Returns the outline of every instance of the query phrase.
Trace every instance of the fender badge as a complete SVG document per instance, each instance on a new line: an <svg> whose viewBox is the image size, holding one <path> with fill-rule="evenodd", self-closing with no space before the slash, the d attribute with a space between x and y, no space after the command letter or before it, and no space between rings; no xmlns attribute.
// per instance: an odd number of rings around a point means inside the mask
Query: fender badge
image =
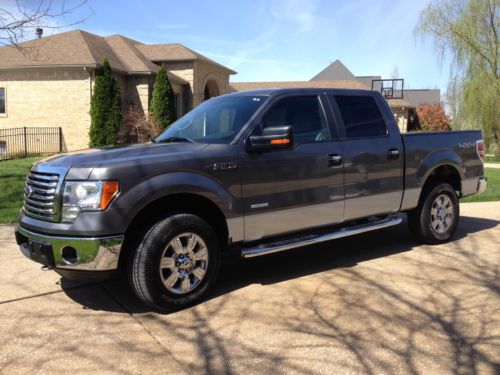
<svg viewBox="0 0 500 375"><path fill-rule="evenodd" d="M225 162L209 164L204 167L207 169L209 169L214 171L223 170L229 170L236 169L238 166L237 162L232 161L230 162Z"/></svg>

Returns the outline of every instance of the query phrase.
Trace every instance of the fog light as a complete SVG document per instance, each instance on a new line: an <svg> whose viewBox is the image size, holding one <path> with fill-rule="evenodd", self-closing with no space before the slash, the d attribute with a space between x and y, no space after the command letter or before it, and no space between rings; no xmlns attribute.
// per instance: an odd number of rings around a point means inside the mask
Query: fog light
<svg viewBox="0 0 500 375"><path fill-rule="evenodd" d="M79 258L78 253L76 249L70 246L65 246L61 251L62 258L64 262L68 264L73 265L79 262Z"/></svg>

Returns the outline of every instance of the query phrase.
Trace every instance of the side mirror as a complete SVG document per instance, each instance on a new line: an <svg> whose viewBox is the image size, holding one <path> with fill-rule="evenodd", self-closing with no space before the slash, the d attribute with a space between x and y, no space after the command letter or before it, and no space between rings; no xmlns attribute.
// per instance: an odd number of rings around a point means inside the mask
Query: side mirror
<svg viewBox="0 0 500 375"><path fill-rule="evenodd" d="M283 149L292 147L294 143L294 130L292 126L279 126L277 127L268 127L263 129L262 135L256 135L250 136L248 145L252 151L263 151L268 150Z"/></svg>

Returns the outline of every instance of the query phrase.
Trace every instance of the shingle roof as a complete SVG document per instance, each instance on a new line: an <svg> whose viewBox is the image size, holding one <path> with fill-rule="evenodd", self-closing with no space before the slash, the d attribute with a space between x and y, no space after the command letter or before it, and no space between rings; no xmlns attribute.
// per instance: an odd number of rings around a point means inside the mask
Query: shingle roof
<svg viewBox="0 0 500 375"><path fill-rule="evenodd" d="M359 89L363 89L367 90L371 88L355 80L340 80L338 81L292 81L270 82L230 82L230 88L233 92L273 88L291 88L295 87L300 88L338 88Z"/></svg>
<svg viewBox="0 0 500 375"><path fill-rule="evenodd" d="M98 66L106 57L114 70L129 74L148 74L155 73L160 69L153 61L188 61L201 60L219 66L226 70L231 74L235 74L236 72L188 48L178 44L147 45L120 35L115 35L103 37L80 30L66 32L33 40L23 43L17 48L10 46L0 48L0 69L45 66Z"/></svg>
<svg viewBox="0 0 500 375"><path fill-rule="evenodd" d="M114 54L107 45L103 45L89 34L89 38L86 38L86 33L80 30L58 34L48 37L29 41L21 44L19 49L11 46L8 46L0 48L0 67L18 67L33 66L56 65L91 65L96 64L96 59L88 43L96 46L93 49L95 53L105 53L108 57L110 61L113 60L114 65L120 65Z"/></svg>
<svg viewBox="0 0 500 375"><path fill-rule="evenodd" d="M320 72L310 79L313 81L327 81L334 80L332 81L339 80L355 80L356 78L352 73L341 61L337 59Z"/></svg>
<svg viewBox="0 0 500 375"><path fill-rule="evenodd" d="M416 106L407 101L403 99L388 99L388 103L391 108L396 108L401 107L412 108Z"/></svg>
<svg viewBox="0 0 500 375"><path fill-rule="evenodd" d="M146 56L152 61L191 61L200 60L220 67L226 70L232 74L236 74L236 72L198 53L197 52L186 47L181 44L176 43L174 44L158 44L154 45L138 44L136 47Z"/></svg>

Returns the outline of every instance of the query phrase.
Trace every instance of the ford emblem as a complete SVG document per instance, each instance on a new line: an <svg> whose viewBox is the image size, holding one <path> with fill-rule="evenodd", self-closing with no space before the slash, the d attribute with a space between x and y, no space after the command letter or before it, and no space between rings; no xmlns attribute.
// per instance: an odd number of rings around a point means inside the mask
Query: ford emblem
<svg viewBox="0 0 500 375"><path fill-rule="evenodd" d="M30 186L28 185L25 190L26 197L29 198L33 195L34 191L34 189Z"/></svg>

